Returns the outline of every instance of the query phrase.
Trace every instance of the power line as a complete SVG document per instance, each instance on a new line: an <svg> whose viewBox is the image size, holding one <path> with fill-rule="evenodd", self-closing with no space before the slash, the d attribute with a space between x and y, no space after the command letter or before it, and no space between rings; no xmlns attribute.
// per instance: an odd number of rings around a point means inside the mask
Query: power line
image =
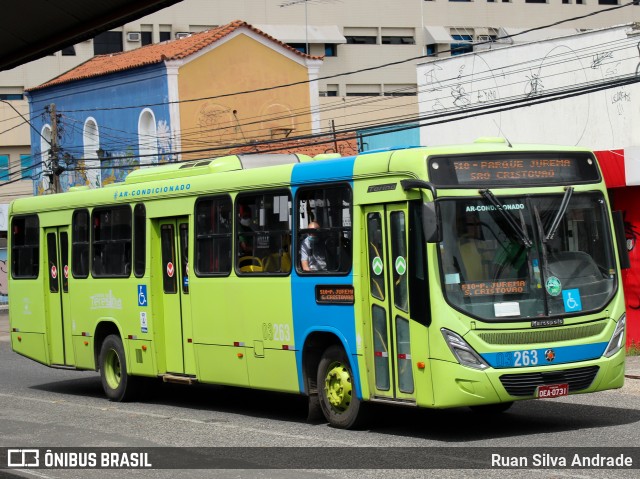
<svg viewBox="0 0 640 479"><path fill-rule="evenodd" d="M130 105L105 108L78 109L72 110L60 110L66 113L77 112L100 111L106 111L138 108L186 103L223 98L267 91L317 82L385 68L423 59L434 58L430 55L420 55L409 58L387 63L364 68L348 72L344 72L308 80L294 82L255 89L229 93L211 96L139 105ZM631 6L640 2L640 0L634 0L626 4L611 7L583 15L577 16L536 27L530 28L514 34L497 37L496 40L508 39L536 31L549 28L563 24ZM482 42L478 42L473 45L480 45L494 43L493 39ZM451 48L442 52L441 53L451 52Z"/></svg>
<svg viewBox="0 0 640 479"><path fill-rule="evenodd" d="M626 43L630 45L632 41L635 53L635 39L626 38L613 40L604 44L588 46L568 52L529 60L499 68L503 75L511 75L521 72L527 71L526 65L537 63L543 60L547 60L546 67L584 60L587 56L605 52L613 52L624 49ZM223 134L225 128L241 127L244 134L263 130L261 129L245 131L248 125L255 125L267 121L275 121L294 118L298 116L306 115L313 111L326 113L335 108L344 108L344 101L339 101L334 108L330 105L315 109L303 108L293 110L290 115L271 116L261 115L245 118L243 123L218 124L216 129L192 128L188 130L182 130L180 135L183 146L190 143L207 144L212 142L200 138L209 132L214 131L219 134ZM128 136L105 135L115 146L119 142L124 146L130 146L132 141L138 141L142 138L146 138L150 141L156 141L161 138L157 135L138 135L103 125L101 131L105 129L123 133ZM465 85L474 82L479 82L493 75L493 70L486 71L484 76L479 76L475 72L455 79L457 85ZM355 104L363 105L369 103L386 101L392 97L378 96L376 97L367 97L367 100L357 99ZM577 66L575 70L563 70L555 75L564 75L573 71L577 71L581 68ZM82 122L65 114L64 118L77 123ZM447 62L448 58L434 61L430 63L436 65L441 62ZM448 82L449 78L439 80L443 83ZM616 44L621 45L617 49L611 50ZM246 121L256 117L257 121ZM502 87L507 87L511 84L503 84ZM385 107L377 111L385 111ZM623 61L628 58L618 59ZM417 93L421 91L419 87Z"/></svg>
<svg viewBox="0 0 640 479"><path fill-rule="evenodd" d="M400 131L438 124L489 114L565 99L640 82L640 78L632 74L618 79L599 82L591 82L572 88L563 88L556 91L550 91L528 98L519 96L513 99L491 103L469 108L462 111L447 112L417 116L411 121L419 123L407 126L406 122L387 124L390 128L383 132L371 133L368 137L395 131ZM173 152L175 155L191 153L205 153L251 146L269 146L273 148L261 148L260 152L278 151L283 149L281 139L247 144L240 143L221 147L216 147L185 151ZM296 140L300 141L309 140L308 145L329 144L334 142L334 138L330 134L318 135L309 135L286 139L287 143ZM352 131L339 131L335 133L343 135L340 140L355 139L359 136ZM115 165L79 168L79 170L119 168ZM108 160L127 159L131 157L112 157ZM170 161L169 163L179 163L179 161ZM302 143L298 148L306 146ZM137 165L133 166L129 168L137 168Z"/></svg>

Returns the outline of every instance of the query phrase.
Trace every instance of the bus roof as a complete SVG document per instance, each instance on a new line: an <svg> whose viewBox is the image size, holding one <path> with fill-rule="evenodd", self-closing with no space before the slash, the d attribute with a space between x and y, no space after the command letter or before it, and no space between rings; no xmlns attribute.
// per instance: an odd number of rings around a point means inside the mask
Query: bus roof
<svg viewBox="0 0 640 479"><path fill-rule="evenodd" d="M402 175L427 179L427 158L436 155L462 155L476 153L515 153L551 151L566 152L591 152L585 148L548 145L512 145L502 138L481 138L472 144L378 150L349 157L338 157L334 154L320 155L315 158L299 154L264 154L234 155L146 167L131 172L124 182L112 184L96 189L76 187L65 193L17 199L12 202L10 213L17 214L74 207L158 199L172 196L240 191L249 188L269 188L323 182L348 181L361 176L376 174L384 175L396 171Z"/></svg>

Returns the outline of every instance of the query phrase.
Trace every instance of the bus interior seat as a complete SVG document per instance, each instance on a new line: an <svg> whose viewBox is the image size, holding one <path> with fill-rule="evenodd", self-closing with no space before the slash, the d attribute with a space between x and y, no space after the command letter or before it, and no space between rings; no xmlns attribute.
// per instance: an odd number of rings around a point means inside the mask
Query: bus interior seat
<svg viewBox="0 0 640 479"><path fill-rule="evenodd" d="M267 256L262 260L264 271L269 272L289 272L291 269L291 258L288 252L282 253L273 253Z"/></svg>
<svg viewBox="0 0 640 479"><path fill-rule="evenodd" d="M245 256L239 258L237 263L238 267L241 272L260 272L264 271L263 263L261 259L257 257L253 256Z"/></svg>

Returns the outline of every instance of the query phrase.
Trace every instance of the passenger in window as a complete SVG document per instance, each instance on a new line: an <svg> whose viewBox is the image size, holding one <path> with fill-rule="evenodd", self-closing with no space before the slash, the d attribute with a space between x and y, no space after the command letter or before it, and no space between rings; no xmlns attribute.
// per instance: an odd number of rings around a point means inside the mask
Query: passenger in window
<svg viewBox="0 0 640 479"><path fill-rule="evenodd" d="M327 254L325 244L321 241L318 232L310 231L307 237L302 241L300 249L301 267L303 271L327 271ZM316 222L312 222L307 226L311 230L316 230L320 228L320 225Z"/></svg>
<svg viewBox="0 0 640 479"><path fill-rule="evenodd" d="M254 240L253 229L251 226L251 211L249 207L241 205L239 209L239 224L238 229L239 233L238 238L238 256L249 256L253 255L253 238Z"/></svg>

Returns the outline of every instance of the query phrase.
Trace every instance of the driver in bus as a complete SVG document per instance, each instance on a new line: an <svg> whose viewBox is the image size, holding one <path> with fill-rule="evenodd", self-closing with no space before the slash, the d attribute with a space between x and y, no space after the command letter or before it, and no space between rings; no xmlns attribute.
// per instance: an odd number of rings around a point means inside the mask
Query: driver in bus
<svg viewBox="0 0 640 479"><path fill-rule="evenodd" d="M481 223L477 213L466 213L458 216L458 246L461 262L460 266L464 281L481 281L486 279L486 274L483 255L484 249L483 245L484 239Z"/></svg>

